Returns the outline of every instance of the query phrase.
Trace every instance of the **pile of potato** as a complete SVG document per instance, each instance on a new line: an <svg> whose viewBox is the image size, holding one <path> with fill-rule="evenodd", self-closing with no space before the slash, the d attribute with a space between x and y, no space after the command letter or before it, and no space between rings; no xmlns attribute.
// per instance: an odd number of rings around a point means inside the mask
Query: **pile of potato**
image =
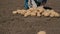
<svg viewBox="0 0 60 34"><path fill-rule="evenodd" d="M42 16L46 16L49 17L47 16L52 17L60 17L60 14L54 11L55 10L44 9L43 7L40 7L36 8L31 8L27 10L22 9L22 10L13 11L13 14L20 14L24 16L24 17L31 16L40 16L38 17Z"/></svg>

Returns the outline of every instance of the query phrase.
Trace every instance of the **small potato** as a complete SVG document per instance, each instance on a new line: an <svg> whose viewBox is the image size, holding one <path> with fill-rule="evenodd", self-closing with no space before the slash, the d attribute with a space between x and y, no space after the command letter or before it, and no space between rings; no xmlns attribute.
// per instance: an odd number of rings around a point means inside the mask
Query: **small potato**
<svg viewBox="0 0 60 34"><path fill-rule="evenodd" d="M17 10L18 14L21 14L22 10Z"/></svg>
<svg viewBox="0 0 60 34"><path fill-rule="evenodd" d="M24 17L26 17L30 15L31 15L31 11L27 10L27 11L24 15Z"/></svg>
<svg viewBox="0 0 60 34"><path fill-rule="evenodd" d="M21 14L24 15L26 12L26 10L21 10Z"/></svg>
<svg viewBox="0 0 60 34"><path fill-rule="evenodd" d="M37 12L37 16L41 17L39 16L41 16L40 12Z"/></svg>
<svg viewBox="0 0 60 34"><path fill-rule="evenodd" d="M13 11L13 14L17 14L18 12L17 11Z"/></svg>
<svg viewBox="0 0 60 34"><path fill-rule="evenodd" d="M44 12L45 9L43 7L39 7L38 9L37 7L37 11L41 13Z"/></svg>
<svg viewBox="0 0 60 34"><path fill-rule="evenodd" d="M43 15L48 17L49 15L49 13L45 13L47 14Z"/></svg>
<svg viewBox="0 0 60 34"><path fill-rule="evenodd" d="M28 12L32 12L29 10L27 10L26 13Z"/></svg>
<svg viewBox="0 0 60 34"><path fill-rule="evenodd" d="M54 14L50 14L50 17L54 17L55 15Z"/></svg>
<svg viewBox="0 0 60 34"><path fill-rule="evenodd" d="M51 10L50 13L50 17L55 17L56 16L56 12L53 10Z"/></svg>
<svg viewBox="0 0 60 34"><path fill-rule="evenodd" d="M19 9L17 9L17 11L22 11Z"/></svg>
<svg viewBox="0 0 60 34"><path fill-rule="evenodd" d="M50 18L51 17L59 17L60 15L56 12L53 10L51 10Z"/></svg>
<svg viewBox="0 0 60 34"><path fill-rule="evenodd" d="M31 8L27 10L32 11L35 9Z"/></svg>
<svg viewBox="0 0 60 34"><path fill-rule="evenodd" d="M39 11L35 10L34 12L37 13Z"/></svg>
<svg viewBox="0 0 60 34"><path fill-rule="evenodd" d="M45 31L41 31L36 34L46 34L46 32Z"/></svg>
<svg viewBox="0 0 60 34"><path fill-rule="evenodd" d="M46 10L42 13L42 15L47 16L51 15L50 14L50 11Z"/></svg>
<svg viewBox="0 0 60 34"><path fill-rule="evenodd" d="M47 9L48 10L44 10L44 13L43 11L42 15L47 16L52 16L50 17L54 16L51 14L51 10Z"/></svg>
<svg viewBox="0 0 60 34"><path fill-rule="evenodd" d="M36 12L31 12L31 16L36 16Z"/></svg>
<svg viewBox="0 0 60 34"><path fill-rule="evenodd" d="M55 12L55 17L60 17L60 14L56 13Z"/></svg>
<svg viewBox="0 0 60 34"><path fill-rule="evenodd" d="M56 12L53 10L51 10L55 17L60 17L60 14Z"/></svg>
<svg viewBox="0 0 60 34"><path fill-rule="evenodd" d="M36 10L36 8L32 8L28 9L28 10L32 12Z"/></svg>
<svg viewBox="0 0 60 34"><path fill-rule="evenodd" d="M37 11L35 10L31 12L31 16L36 16Z"/></svg>
<svg viewBox="0 0 60 34"><path fill-rule="evenodd" d="M23 16L26 17L30 15L30 13L27 13Z"/></svg>
<svg viewBox="0 0 60 34"><path fill-rule="evenodd" d="M39 6L41 7L37 7L37 10L44 9L43 6Z"/></svg>
<svg viewBox="0 0 60 34"><path fill-rule="evenodd" d="M22 14L22 15L26 13L26 10L17 10L18 14Z"/></svg>
<svg viewBox="0 0 60 34"><path fill-rule="evenodd" d="M50 16L50 17L54 17L55 15L51 13Z"/></svg>

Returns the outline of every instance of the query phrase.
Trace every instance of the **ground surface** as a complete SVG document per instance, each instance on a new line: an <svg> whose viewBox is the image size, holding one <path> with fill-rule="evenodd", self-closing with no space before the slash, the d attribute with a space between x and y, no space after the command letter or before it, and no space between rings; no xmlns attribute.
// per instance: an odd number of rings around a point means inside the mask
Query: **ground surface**
<svg viewBox="0 0 60 34"><path fill-rule="evenodd" d="M23 9L24 5L23 7L24 3L23 4L24 0L0 0L0 34L35 34L40 31L46 31L47 33L48 34L60 34L60 18L56 18L44 17L29 17L25 18L22 16L18 14L17 15L13 15L12 12L13 11L19 9ZM48 0L47 5L48 6L52 7L53 9L60 13L60 0Z"/></svg>

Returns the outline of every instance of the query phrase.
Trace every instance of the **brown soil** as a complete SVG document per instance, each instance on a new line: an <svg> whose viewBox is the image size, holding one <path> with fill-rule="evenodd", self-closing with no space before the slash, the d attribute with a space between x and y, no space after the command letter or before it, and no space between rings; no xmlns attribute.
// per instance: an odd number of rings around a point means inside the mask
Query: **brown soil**
<svg viewBox="0 0 60 34"><path fill-rule="evenodd" d="M60 34L60 18L56 18L44 17L29 17L31 16L24 18L26 17L21 16L23 15L16 14L18 15L14 15L13 16L12 11L19 9L23 9L24 5L24 0L0 0L0 34L37 34L37 32L42 31L46 31L47 33L48 34ZM55 10L60 13L60 0L48 0L48 1L46 5L53 8Z"/></svg>

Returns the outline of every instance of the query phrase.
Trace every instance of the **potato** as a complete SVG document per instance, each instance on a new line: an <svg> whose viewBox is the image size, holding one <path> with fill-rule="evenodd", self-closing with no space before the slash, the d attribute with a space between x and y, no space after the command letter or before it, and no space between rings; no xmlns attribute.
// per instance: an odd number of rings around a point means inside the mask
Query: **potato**
<svg viewBox="0 0 60 34"><path fill-rule="evenodd" d="M36 34L46 34L46 32L45 31L41 31Z"/></svg>
<svg viewBox="0 0 60 34"><path fill-rule="evenodd" d="M52 12L50 15L50 17L54 17L55 16Z"/></svg>
<svg viewBox="0 0 60 34"><path fill-rule="evenodd" d="M26 10L22 10L21 13L23 16L26 12Z"/></svg>
<svg viewBox="0 0 60 34"><path fill-rule="evenodd" d="M36 12L31 12L31 16L36 16Z"/></svg>
<svg viewBox="0 0 60 34"><path fill-rule="evenodd" d="M60 15L59 13L58 13L53 10L51 10L51 17L59 17Z"/></svg>
<svg viewBox="0 0 60 34"><path fill-rule="evenodd" d="M24 15L24 17L26 17L30 15L31 15L31 11L27 10L27 11Z"/></svg>
<svg viewBox="0 0 60 34"><path fill-rule="evenodd" d="M17 10L18 14L22 14L22 15L26 13L26 10Z"/></svg>
<svg viewBox="0 0 60 34"><path fill-rule="evenodd" d="M28 10L32 12L32 11L35 9L32 8L28 9Z"/></svg>
<svg viewBox="0 0 60 34"><path fill-rule="evenodd" d="M21 10L17 10L18 14L21 14L22 11Z"/></svg>
<svg viewBox="0 0 60 34"><path fill-rule="evenodd" d="M26 17L30 15L30 13L27 13L23 16Z"/></svg>
<svg viewBox="0 0 60 34"><path fill-rule="evenodd" d="M50 16L50 11L46 10L43 10L45 11L41 14L44 16Z"/></svg>
<svg viewBox="0 0 60 34"><path fill-rule="evenodd" d="M60 17L60 14L56 13L55 12L55 17Z"/></svg>
<svg viewBox="0 0 60 34"><path fill-rule="evenodd" d="M55 15L55 14L54 10L50 10L50 17L54 17Z"/></svg>
<svg viewBox="0 0 60 34"><path fill-rule="evenodd" d="M43 7L38 7L37 10L38 11L41 13L45 10Z"/></svg>
<svg viewBox="0 0 60 34"><path fill-rule="evenodd" d="M41 16L40 12L37 12L37 16Z"/></svg>
<svg viewBox="0 0 60 34"><path fill-rule="evenodd" d="M36 16L36 12L38 11L34 10L27 10L26 14L23 16L30 16L28 15L32 16Z"/></svg>
<svg viewBox="0 0 60 34"><path fill-rule="evenodd" d="M18 12L17 11L13 11L13 14L17 14Z"/></svg>
<svg viewBox="0 0 60 34"><path fill-rule="evenodd" d="M28 9L28 10L32 12L36 10L36 8L32 8Z"/></svg>

